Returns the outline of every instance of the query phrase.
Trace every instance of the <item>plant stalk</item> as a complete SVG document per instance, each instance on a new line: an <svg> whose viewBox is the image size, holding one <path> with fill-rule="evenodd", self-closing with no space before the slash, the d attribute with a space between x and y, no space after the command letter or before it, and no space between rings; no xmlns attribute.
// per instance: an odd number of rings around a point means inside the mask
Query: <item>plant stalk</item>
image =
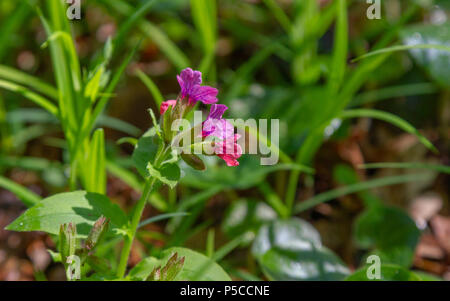
<svg viewBox="0 0 450 301"><path fill-rule="evenodd" d="M125 237L124 244L121 255L117 271L117 277L123 278L125 274L127 266L128 260L130 254L133 241L144 209L151 192L156 179L152 177L150 180L146 181L141 198L138 201L133 213L130 226L128 235Z"/></svg>

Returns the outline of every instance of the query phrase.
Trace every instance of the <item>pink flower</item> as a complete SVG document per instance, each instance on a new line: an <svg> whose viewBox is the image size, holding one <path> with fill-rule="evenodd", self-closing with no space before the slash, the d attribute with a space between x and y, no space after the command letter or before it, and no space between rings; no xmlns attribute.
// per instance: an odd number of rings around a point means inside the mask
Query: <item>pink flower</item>
<svg viewBox="0 0 450 301"><path fill-rule="evenodd" d="M174 107L176 104L176 100L168 100L163 102L162 102L160 106L160 114L163 115L167 110L169 106L170 106Z"/></svg>
<svg viewBox="0 0 450 301"><path fill-rule="evenodd" d="M237 134L236 133L232 139L229 138L224 140L217 143L216 142L215 151L216 155L222 159L226 162L227 166L238 166L239 164L240 163L236 160L241 157L242 153L242 150L239 144L237 144L237 140L241 137Z"/></svg>
<svg viewBox="0 0 450 301"><path fill-rule="evenodd" d="M202 137L213 136L219 138L223 140L230 137L234 135L234 129L233 125L221 117L228 108L226 105L220 104L213 104L210 109L210 112L207 118L203 123L202 133Z"/></svg>
<svg viewBox="0 0 450 301"><path fill-rule="evenodd" d="M200 71L195 71L190 68L187 68L181 71L180 75L177 75L177 79L179 83L181 90L181 98L188 97L189 103L192 105L199 101L203 102L205 104L212 104L217 102L219 100L217 98L218 90L212 87L208 86L201 86L202 80L202 75Z"/></svg>

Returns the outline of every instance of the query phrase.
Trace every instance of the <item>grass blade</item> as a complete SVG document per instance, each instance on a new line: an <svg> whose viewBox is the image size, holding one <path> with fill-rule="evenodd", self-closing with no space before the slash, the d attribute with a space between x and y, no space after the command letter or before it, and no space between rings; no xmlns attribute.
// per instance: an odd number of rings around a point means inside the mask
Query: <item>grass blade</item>
<svg viewBox="0 0 450 301"><path fill-rule="evenodd" d="M317 205L337 198L346 195L353 193L375 188L380 187L387 186L404 183L418 181L424 181L429 180L431 176L426 174L411 174L407 175L404 175L387 177L371 180L350 185L331 190L317 195L296 205L294 211L295 215L301 212L309 209Z"/></svg>
<svg viewBox="0 0 450 301"><path fill-rule="evenodd" d="M390 123L411 134L415 135L419 140L423 144L429 149L438 154L438 151L431 142L409 123L401 118L393 114L377 110L369 109L355 109L353 110L348 110L341 113L340 116L342 118L349 118L366 117L373 118L385 121Z"/></svg>
<svg viewBox="0 0 450 301"><path fill-rule="evenodd" d="M31 91L25 87L9 82L2 80L0 80L0 88L3 88L10 91L15 92L32 101L38 105L45 109L53 115L58 116L59 114L58 108L50 101L47 99Z"/></svg>
<svg viewBox="0 0 450 301"><path fill-rule="evenodd" d="M41 199L41 197L30 190L2 176L0 176L0 187L1 187L11 192L17 196L27 207L30 207L38 203Z"/></svg>
<svg viewBox="0 0 450 301"><path fill-rule="evenodd" d="M413 49L434 49L439 50L446 51L450 52L450 46L446 45L438 44L417 44L415 45L400 45L389 47L384 48L373 51L358 57L352 60L352 62L361 61L359 60L365 59L369 57L381 54L389 53L390 54L396 52L408 50Z"/></svg>
<svg viewBox="0 0 450 301"><path fill-rule="evenodd" d="M52 99L58 99L58 91L54 87L49 84L44 82L38 78L35 77L28 74L7 66L0 65L0 77L6 80L19 84L24 85L29 87L37 92L41 93L48 97Z"/></svg>
<svg viewBox="0 0 450 301"><path fill-rule="evenodd" d="M377 163L363 164L358 166L358 168L365 169L391 168L420 169L424 169L431 170L443 173L450 174L450 166L443 165L418 162L379 162L381 163Z"/></svg>
<svg viewBox="0 0 450 301"><path fill-rule="evenodd" d="M159 89L156 84L152 81L150 77L149 77L142 71L138 69L137 68L136 73L136 74L139 78L145 85L148 89L152 95L158 108L159 108L164 99Z"/></svg>

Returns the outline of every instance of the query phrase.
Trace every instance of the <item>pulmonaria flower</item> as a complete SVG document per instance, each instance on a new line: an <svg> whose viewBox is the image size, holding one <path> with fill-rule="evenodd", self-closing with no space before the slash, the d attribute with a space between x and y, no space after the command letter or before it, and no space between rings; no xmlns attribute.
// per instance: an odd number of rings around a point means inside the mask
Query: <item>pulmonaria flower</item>
<svg viewBox="0 0 450 301"><path fill-rule="evenodd" d="M188 164L198 169L204 169L204 165L200 158L186 151L185 149L193 146L191 138L196 135L194 140L199 138L204 142L209 137L212 142L207 144L212 148L206 155L216 155L224 160L228 166L236 166L240 163L236 160L242 156L242 150L237 141L241 136L234 134L234 126L222 117L228 106L221 104L215 104L218 100L217 98L218 90L212 87L206 86L201 86L202 80L202 75L200 71L195 71L190 68L185 68L177 77L181 90L177 100L168 100L163 102L160 107L160 113L165 116L162 120L164 140L173 145L177 145L182 141L182 159ZM211 104L210 112L205 121L198 123L195 127L176 133L171 129L172 122L176 120L181 119L191 110L198 101L200 101L205 104ZM193 129L201 127L201 134L196 134L197 132ZM199 168L200 164L195 161L200 161L203 168ZM172 106L170 113L166 111Z"/></svg>
<svg viewBox="0 0 450 301"><path fill-rule="evenodd" d="M229 137L222 141L215 143L215 154L226 162L227 166L239 166L239 162L236 160L242 156L242 150L241 146L236 141L240 138L240 134L236 134L232 137Z"/></svg>
<svg viewBox="0 0 450 301"><path fill-rule="evenodd" d="M240 135L234 133L234 128L232 124L221 117L228 108L226 105L220 104L212 104L209 115L202 125L202 136L203 138L211 136L221 139L219 141L215 142L214 153L219 157L225 161L228 166L235 166L239 165L238 159L242 154L242 150L237 141L240 137Z"/></svg>
<svg viewBox="0 0 450 301"><path fill-rule="evenodd" d="M205 104L212 104L218 101L217 97L218 91L217 89L209 86L201 86L202 80L202 75L200 71L195 71L190 68L185 68L177 77L177 79L181 89L181 91L177 100L171 100L165 101L161 104L160 109L161 115L165 113L170 105L173 109L177 107L174 114L173 119L181 118L199 101Z"/></svg>
<svg viewBox="0 0 450 301"><path fill-rule="evenodd" d="M224 113L228 108L225 104L213 104L210 109L210 112L207 118L203 123L202 132L202 137L213 136L219 138L223 140L230 137L234 135L234 128L232 124L224 119L222 117Z"/></svg>
<svg viewBox="0 0 450 301"><path fill-rule="evenodd" d="M199 101L203 102L205 104L212 104L218 101L217 97L218 91L217 89L209 86L201 86L202 80L202 75L200 71L194 71L190 68L187 68L181 71L180 75L177 75L177 79L179 83L181 90L181 98L188 98L189 105L192 105Z"/></svg>

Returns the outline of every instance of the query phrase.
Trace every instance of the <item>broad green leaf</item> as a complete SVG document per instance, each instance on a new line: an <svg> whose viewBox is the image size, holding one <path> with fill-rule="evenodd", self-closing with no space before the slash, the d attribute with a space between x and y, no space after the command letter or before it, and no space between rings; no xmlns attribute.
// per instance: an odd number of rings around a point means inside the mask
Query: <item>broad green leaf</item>
<svg viewBox="0 0 450 301"><path fill-rule="evenodd" d="M361 247L366 248L376 247L375 254L379 255L383 263L393 263L402 266L409 267L412 261L416 245L420 236L420 232L412 219L404 212L400 209L381 205L379 206L374 206L364 212L355 222L355 240Z"/></svg>
<svg viewBox="0 0 450 301"><path fill-rule="evenodd" d="M5 228L7 229L20 232L29 231L41 231L53 234L58 234L60 229L60 225L66 223L72 223L76 225L78 233L78 237L83 238L87 237L95 221L102 215L111 220L111 228L121 228L127 224L127 217L118 205L114 204L106 196L95 193L91 193L84 191L76 191L57 194L44 199L26 211L18 218Z"/></svg>
<svg viewBox="0 0 450 301"><path fill-rule="evenodd" d="M180 258L185 256L185 259L183 267L179 274L176 276L175 280L202 281L227 281L231 280L225 271L215 262L211 259L202 254L186 248L177 247L173 247L166 250L162 253L162 259L161 261L162 265L165 265L170 257L176 252Z"/></svg>
<svg viewBox="0 0 450 301"><path fill-rule="evenodd" d="M380 265L380 273L381 279L369 279L367 275L368 275L367 270L371 267L369 266L365 267L355 272L344 280L349 281L382 281L421 281L420 277L416 275L408 270L400 266L385 264Z"/></svg>
<svg viewBox="0 0 450 301"><path fill-rule="evenodd" d="M261 225L277 218L277 213L270 207L262 201L241 199L233 202L227 209L222 225L222 229L229 237L233 238L250 231L256 233Z"/></svg>
<svg viewBox="0 0 450 301"><path fill-rule="evenodd" d="M417 63L427 70L432 77L438 82L450 88L450 22L438 25L422 24L409 27L401 31L400 35L405 45L409 46L413 46L421 44L427 44L436 45L442 47L438 49L434 48L422 49L410 49L411 54Z"/></svg>
<svg viewBox="0 0 450 301"><path fill-rule="evenodd" d="M349 273L348 269L334 253L322 245L319 233L314 227L305 221L297 218L292 218L288 220L278 220L261 227L255 240L252 247L252 252L260 264L265 275L272 280L340 280L346 277Z"/></svg>
<svg viewBox="0 0 450 301"><path fill-rule="evenodd" d="M155 128L152 128L146 132L138 141L133 152L132 157L135 167L144 178L147 178L149 175L147 168L148 162L153 162L157 153L158 148L156 132Z"/></svg>
<svg viewBox="0 0 450 301"><path fill-rule="evenodd" d="M132 268L127 276L130 280L145 280L150 274L153 270L155 268L161 264L159 259L158 259L154 257L147 257L143 259L136 265L136 266Z"/></svg>
<svg viewBox="0 0 450 301"><path fill-rule="evenodd" d="M172 188L174 188L177 184L180 178L181 174L180 169L176 163L171 163L165 164L160 167L155 167L149 162L147 166L147 170L148 170L150 176L155 178L161 182L168 185Z"/></svg>

